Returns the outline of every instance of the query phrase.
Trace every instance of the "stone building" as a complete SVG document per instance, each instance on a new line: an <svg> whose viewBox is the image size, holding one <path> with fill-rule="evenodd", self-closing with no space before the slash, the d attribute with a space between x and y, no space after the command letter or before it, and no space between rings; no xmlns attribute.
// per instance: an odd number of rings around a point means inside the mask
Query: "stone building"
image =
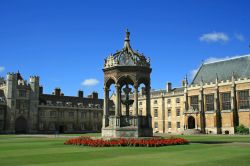
<svg viewBox="0 0 250 166"><path fill-rule="evenodd" d="M185 129L199 129L202 133L225 134L234 134L236 126L242 124L250 129L250 109L249 105L250 79L250 55L240 57L227 60L210 63L202 64L192 82L190 86L186 85L184 91L184 98L185 108L184 117Z"/></svg>
<svg viewBox="0 0 250 166"><path fill-rule="evenodd" d="M164 133L187 134L199 133L218 134L234 134L235 130L235 127L242 124L250 129L250 109L249 105L250 95L249 97L250 89L250 55L240 57L222 61L202 64L192 82L189 85L186 77L182 82L181 87L176 88L172 88L171 82L166 84L166 89L162 90L151 90L151 105L152 125L154 132ZM145 114L146 112L145 95L142 89L139 94L139 114ZM130 108L130 113L134 112L132 105ZM129 94L132 99L134 94Z"/></svg>
<svg viewBox="0 0 250 166"><path fill-rule="evenodd" d="M57 132L66 133L76 133L99 131L101 130L103 100L98 98L98 93L94 92L89 97L84 97L83 91L78 91L77 96L66 96L61 92L60 88L56 88L52 94L43 94L43 87L40 86L38 76L31 76L28 82L22 78L21 74L19 72L15 73L8 73L6 79L1 79L0 84L0 133L53 133Z"/></svg>

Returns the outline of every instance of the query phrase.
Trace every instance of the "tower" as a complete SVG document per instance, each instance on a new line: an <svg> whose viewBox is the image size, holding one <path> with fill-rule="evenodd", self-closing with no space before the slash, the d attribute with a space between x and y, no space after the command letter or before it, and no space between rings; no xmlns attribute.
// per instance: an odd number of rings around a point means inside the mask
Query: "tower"
<svg viewBox="0 0 250 166"><path fill-rule="evenodd" d="M6 129L5 133L14 133L15 131L15 117L16 99L17 79L17 74L13 73L9 73L7 74L6 85L6 94L5 92L6 98L7 107L6 114L6 125L5 123Z"/></svg>
<svg viewBox="0 0 250 166"><path fill-rule="evenodd" d="M38 127L38 113L39 95L40 90L39 81L39 76L30 76L29 82L30 86L30 102L29 112L28 123L29 133L36 132L36 131Z"/></svg>
<svg viewBox="0 0 250 166"><path fill-rule="evenodd" d="M110 137L114 138L119 137L151 137L153 134L151 118L150 103L150 75L152 70L150 66L150 60L143 55L138 52L133 50L130 45L130 33L127 29L126 36L124 42L124 46L122 50L117 52L113 55L111 54L105 61L103 72L104 72L104 111L103 116L102 137ZM145 85L146 109L146 115L144 116L138 114L138 89L141 84ZM114 83L116 92L115 111L115 115L109 115L110 108L109 97L110 86ZM122 111L122 104L126 106L125 115ZM131 115L128 110L133 105L133 112Z"/></svg>

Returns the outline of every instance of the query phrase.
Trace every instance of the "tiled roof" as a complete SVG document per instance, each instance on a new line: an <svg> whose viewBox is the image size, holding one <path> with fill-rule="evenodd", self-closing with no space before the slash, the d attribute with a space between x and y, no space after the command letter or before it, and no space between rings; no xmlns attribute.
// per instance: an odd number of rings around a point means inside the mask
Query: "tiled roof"
<svg viewBox="0 0 250 166"><path fill-rule="evenodd" d="M201 80L202 79L204 83L206 83L215 82L216 78L216 75L218 75L218 80L220 81L231 80L232 76L233 73L235 77L235 79L241 78L245 78L245 77L249 78L250 76L250 55L246 55L244 56L243 56L226 60L214 62L212 63L206 63L201 66L198 71L192 82L192 84L200 84Z"/></svg>
<svg viewBox="0 0 250 166"><path fill-rule="evenodd" d="M83 103L84 106L88 106L90 104L99 104L102 108L103 103L103 99L84 98L71 96L59 96L47 94L41 94L39 97L40 104L41 103L47 104L46 103L48 100L52 102L54 104L55 104L59 101L63 103L70 102L73 104L71 105L77 105L79 103Z"/></svg>

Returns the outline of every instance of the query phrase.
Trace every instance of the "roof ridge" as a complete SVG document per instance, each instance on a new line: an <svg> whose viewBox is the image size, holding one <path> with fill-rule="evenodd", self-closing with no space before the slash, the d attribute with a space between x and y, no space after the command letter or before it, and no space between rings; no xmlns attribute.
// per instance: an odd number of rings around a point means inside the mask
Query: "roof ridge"
<svg viewBox="0 0 250 166"><path fill-rule="evenodd" d="M226 61L230 61L231 60L243 58L248 57L250 57L250 54L245 54L247 55L237 55L232 57L228 57L222 58L218 60L211 62L207 62L203 63L204 65L216 63Z"/></svg>

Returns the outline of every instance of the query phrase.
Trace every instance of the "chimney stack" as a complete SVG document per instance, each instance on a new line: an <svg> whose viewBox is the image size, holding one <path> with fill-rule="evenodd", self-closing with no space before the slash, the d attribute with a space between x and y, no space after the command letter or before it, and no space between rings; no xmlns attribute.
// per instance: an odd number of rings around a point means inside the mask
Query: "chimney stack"
<svg viewBox="0 0 250 166"><path fill-rule="evenodd" d="M61 96L61 89L59 88L55 88L54 91L54 95L57 96Z"/></svg>
<svg viewBox="0 0 250 166"><path fill-rule="evenodd" d="M172 88L172 83L171 82L167 82L166 85L166 92L169 92L167 93L171 92Z"/></svg>
<svg viewBox="0 0 250 166"><path fill-rule="evenodd" d="M78 91L78 96L79 98L83 98L84 94L83 96L83 91L81 90Z"/></svg>

